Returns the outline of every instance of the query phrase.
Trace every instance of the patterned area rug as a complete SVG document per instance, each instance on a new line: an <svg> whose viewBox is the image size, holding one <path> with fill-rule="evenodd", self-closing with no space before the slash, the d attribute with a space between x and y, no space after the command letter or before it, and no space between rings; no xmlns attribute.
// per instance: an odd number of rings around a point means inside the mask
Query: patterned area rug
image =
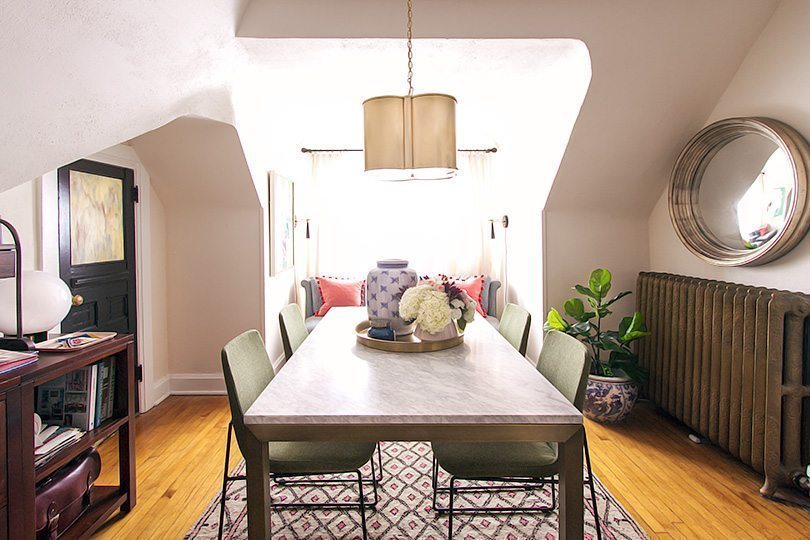
<svg viewBox="0 0 810 540"><path fill-rule="evenodd" d="M369 539L443 539L447 537L447 518L432 511L431 461L432 455L429 443L382 443L384 472L376 510L367 510ZM359 510L299 509L274 510L272 514L273 538L280 540L361 538ZM454 515L454 539L552 539L557 537L557 513L537 514L506 513L487 515ZM644 531L596 478L597 501L604 540L648 538ZM456 505L495 506L542 506L550 503L552 488L548 485L538 490L456 495ZM273 501L301 500L305 502L328 501L352 502L356 500L356 485L330 485L289 487L272 485ZM223 539L247 539L246 505L244 481L230 482L227 497ZM218 493L197 523L186 535L185 539L209 539L217 537L220 498ZM587 486L585 492L585 539L596 538L593 515ZM442 471L440 475L440 485L447 485L448 475ZM244 474L243 461L232 474ZM446 494L438 500L446 507L447 498ZM363 474L371 476L368 464ZM372 492L369 484L366 494Z"/></svg>

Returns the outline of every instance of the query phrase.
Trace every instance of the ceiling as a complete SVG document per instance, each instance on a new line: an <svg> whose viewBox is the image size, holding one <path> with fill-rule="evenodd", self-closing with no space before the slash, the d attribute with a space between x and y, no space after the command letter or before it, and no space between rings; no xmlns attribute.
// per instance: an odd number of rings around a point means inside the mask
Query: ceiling
<svg viewBox="0 0 810 540"><path fill-rule="evenodd" d="M531 151L532 160L543 163L543 178L549 186L560 160L590 80L590 62L586 47L578 40L429 40L414 42L414 91L449 93L457 98L457 137L460 148L499 147L499 160L513 161ZM308 171L309 160L300 154L300 148L362 148L362 101L375 95L406 94L406 48L403 39L325 39L271 40L246 40L245 47L249 60L235 88L235 106L241 127L255 141L260 140L265 166L294 176Z"/></svg>
<svg viewBox="0 0 810 540"><path fill-rule="evenodd" d="M182 115L201 115L234 124L254 171L300 144L353 143L357 140L357 116L345 116L358 99L375 93L402 91L403 66L400 43L379 40L403 37L404 0L284 0L222 1L182 0L131 4L94 0L33 3L22 0L7 0L0 15L0 51L0 69L5 74L0 105L0 145L6 158L0 161L0 191L25 182L47 171L159 127ZM677 2L533 0L418 0L415 6L416 37L437 39L428 50L416 43L416 87L454 92L478 114L460 118L462 142L509 147L506 118L521 102L535 109L524 117L542 133L546 115L556 110L544 92L558 68L531 48L553 46L546 39L581 40L590 56L592 78L548 200L556 206L605 205L649 213L680 147L703 123L779 2L775 0L681 0ZM526 142L513 153L528 156L546 142L520 128ZM520 178L530 184L557 166L553 164L539 175L534 167L523 168ZM317 43L302 40L368 39L375 41ZM283 114L285 106L295 102L301 114ZM519 40L502 43L490 39Z"/></svg>

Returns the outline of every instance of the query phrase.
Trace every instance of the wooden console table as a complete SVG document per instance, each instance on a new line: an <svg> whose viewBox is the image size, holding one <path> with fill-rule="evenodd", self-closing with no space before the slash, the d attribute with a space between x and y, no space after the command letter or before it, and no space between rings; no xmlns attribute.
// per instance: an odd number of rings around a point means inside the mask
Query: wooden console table
<svg viewBox="0 0 810 540"><path fill-rule="evenodd" d="M60 538L88 538L118 509L127 513L136 503L135 444L134 420L135 416L135 364L134 343L132 335L120 335L110 340L79 351L60 353L40 353L40 358L32 364L0 375L0 435L6 444L0 450L0 539L33 539L35 535L35 521L34 508L36 485L87 449L114 433L118 432L119 462L119 486L94 486L91 497L91 507ZM55 457L38 469L34 467L34 437L33 416L35 409L35 387L45 382L108 357L115 358L116 379L113 417L87 433L75 443L59 451Z"/></svg>

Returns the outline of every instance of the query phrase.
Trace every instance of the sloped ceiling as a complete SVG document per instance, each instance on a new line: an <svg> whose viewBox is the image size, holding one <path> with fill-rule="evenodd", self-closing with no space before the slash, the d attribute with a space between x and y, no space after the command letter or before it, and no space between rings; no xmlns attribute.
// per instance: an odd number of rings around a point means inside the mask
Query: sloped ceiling
<svg viewBox="0 0 810 540"><path fill-rule="evenodd" d="M414 19L416 38L574 38L582 40L590 51L593 74L590 87L551 192L547 206L565 208L609 206L616 210L643 210L646 217L655 202L681 145L700 127L777 5L777 0L683 0L676 2L643 2L636 0L615 0L610 2L557 0L538 1L526 0L416 0ZM239 24L236 35L246 38L402 38L404 33L405 1L397 0L251 0Z"/></svg>
<svg viewBox="0 0 810 540"><path fill-rule="evenodd" d="M40 2L6 0L0 13L0 70L3 74L0 127L0 191L29 180L60 165L157 128L178 117L197 114L234 124L233 82L247 62L244 43L247 38L339 38L402 37L405 0L254 0L247 4L238 0L179 0L130 3L99 0ZM591 85L552 190L549 203L560 207L609 204L618 209L651 208L680 145L701 125L775 7L777 0L681 0L677 2L533 0L416 0L416 38L573 38L582 40L590 51L593 75Z"/></svg>
<svg viewBox="0 0 810 540"><path fill-rule="evenodd" d="M188 207L202 211L206 208L235 208L260 209L252 183L243 181L251 176L236 129L230 124L205 118L191 117L182 117L132 140L131 144L145 166L150 172L150 181L165 205L172 210Z"/></svg>
<svg viewBox="0 0 810 540"><path fill-rule="evenodd" d="M231 74L240 64L241 48L234 38L235 27L246 2L239 0L199 1L190 0L119 2L104 0L71 0L32 2L25 0L4 0L0 9L0 150L0 191L35 178L45 172L156 128L182 115L197 114L231 122L233 115L229 89Z"/></svg>

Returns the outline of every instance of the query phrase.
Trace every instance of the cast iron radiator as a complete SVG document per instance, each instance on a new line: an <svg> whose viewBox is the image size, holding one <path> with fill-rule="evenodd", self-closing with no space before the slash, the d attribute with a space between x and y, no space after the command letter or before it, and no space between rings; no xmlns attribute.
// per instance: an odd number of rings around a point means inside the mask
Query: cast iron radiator
<svg viewBox="0 0 810 540"><path fill-rule="evenodd" d="M644 315L653 335L637 342L641 364L649 370L650 377L643 391L649 399L694 430L766 476L760 491L764 496L795 499L797 492L784 489L792 485L794 475L810 462L810 295L667 274L642 272L637 281L638 308Z"/></svg>

